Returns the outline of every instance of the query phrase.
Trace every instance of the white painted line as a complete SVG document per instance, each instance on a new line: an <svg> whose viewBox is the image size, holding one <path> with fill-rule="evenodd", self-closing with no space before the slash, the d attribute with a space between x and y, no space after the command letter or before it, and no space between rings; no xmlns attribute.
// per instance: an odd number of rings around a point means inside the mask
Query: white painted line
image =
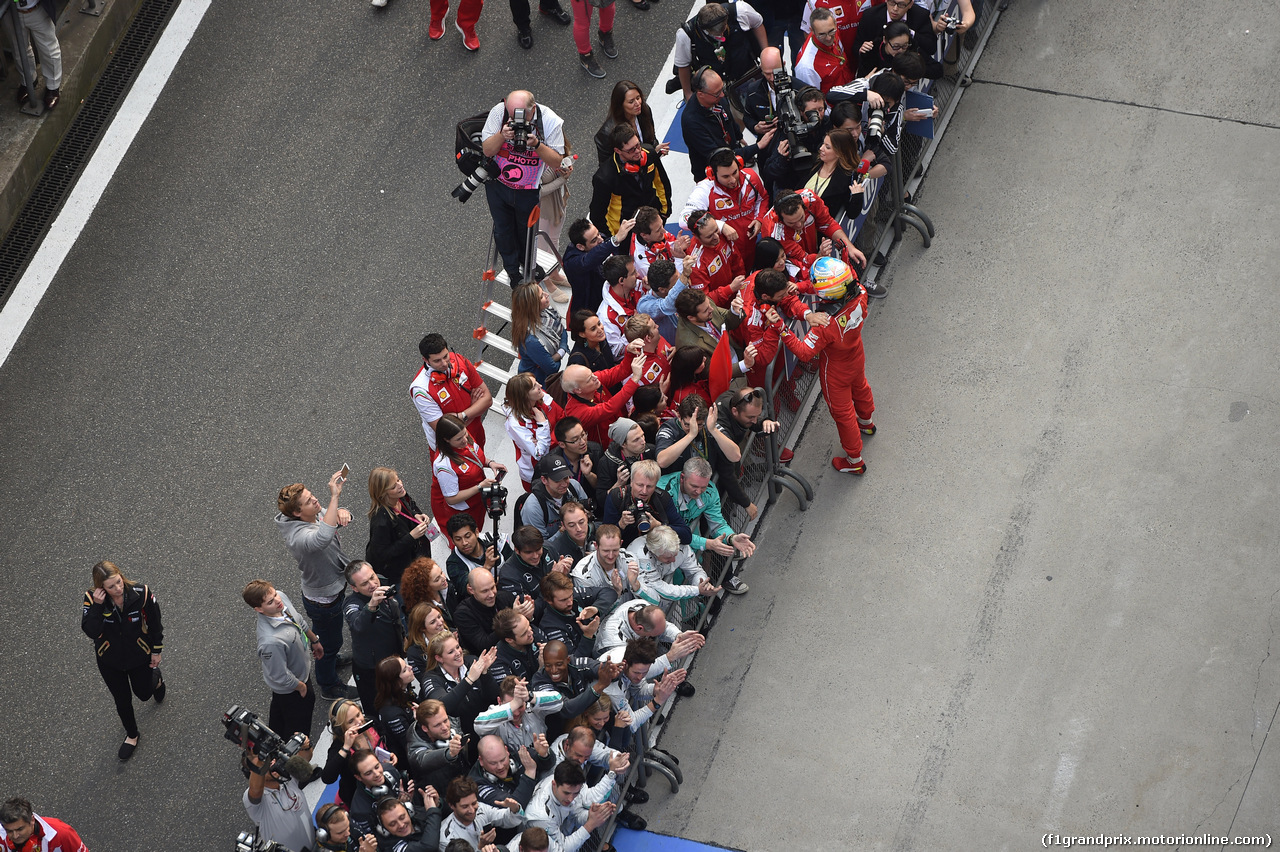
<svg viewBox="0 0 1280 852"><path fill-rule="evenodd" d="M0 366L7 359L70 250L75 243L141 126L148 116L197 27L211 4L211 0L184 0L173 15L143 68L33 259L0 314Z"/></svg>

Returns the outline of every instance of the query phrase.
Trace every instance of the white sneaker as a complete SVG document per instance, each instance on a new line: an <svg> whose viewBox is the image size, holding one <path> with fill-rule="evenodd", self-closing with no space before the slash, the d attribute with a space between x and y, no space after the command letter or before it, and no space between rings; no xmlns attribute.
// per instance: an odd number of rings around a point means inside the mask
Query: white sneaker
<svg viewBox="0 0 1280 852"><path fill-rule="evenodd" d="M371 6L378 8L383 8L387 6L388 0L371 0Z"/></svg>

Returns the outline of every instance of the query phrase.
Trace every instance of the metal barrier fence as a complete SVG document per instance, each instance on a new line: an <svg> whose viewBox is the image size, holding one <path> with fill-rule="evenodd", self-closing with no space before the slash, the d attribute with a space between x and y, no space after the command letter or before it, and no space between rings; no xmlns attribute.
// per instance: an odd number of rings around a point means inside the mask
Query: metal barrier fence
<svg viewBox="0 0 1280 852"><path fill-rule="evenodd" d="M889 253L909 225L919 230L927 247L933 227L921 210L904 201L904 190L916 190L989 37L1008 1L973 0L976 22L964 36L941 38L937 58L944 62L945 77L922 84L921 88L934 98L939 112L932 140L903 132L890 174L881 179L860 213L844 217L842 224L857 226L850 238L869 260L863 279L873 282L887 264ZM740 480L746 493L753 494L760 513L751 521L745 509L722 500L725 518L735 531L753 534L784 489L794 494L804 510L814 496L805 479L780 461L781 448L795 444L819 394L816 371L801 363L782 346L766 371L764 418L779 420L779 430L770 434L750 433L743 446ZM643 788L646 774L656 773L667 779L673 793L679 789L679 771L663 753L653 754L676 699L674 695L643 729L636 753L638 759L621 787L624 791L634 784ZM724 592L692 613L675 610L669 615L680 618L685 629L710 630L725 600ZM725 576L726 570L736 568L729 558L706 552L702 566L713 582ZM956 0L935 0L932 13L959 14ZM601 836L612 837L613 820L605 828Z"/></svg>

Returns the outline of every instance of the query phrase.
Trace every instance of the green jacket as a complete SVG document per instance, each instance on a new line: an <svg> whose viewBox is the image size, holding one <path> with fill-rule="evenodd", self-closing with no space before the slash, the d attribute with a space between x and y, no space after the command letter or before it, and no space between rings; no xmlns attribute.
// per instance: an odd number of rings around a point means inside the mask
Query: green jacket
<svg viewBox="0 0 1280 852"><path fill-rule="evenodd" d="M693 532L691 546L696 552L704 552L708 538L698 533L702 526L695 523L698 518L705 517L712 538L734 533L723 517L719 492L714 480L699 498L685 502L680 489L680 472L677 471L662 477L657 486L668 493Z"/></svg>

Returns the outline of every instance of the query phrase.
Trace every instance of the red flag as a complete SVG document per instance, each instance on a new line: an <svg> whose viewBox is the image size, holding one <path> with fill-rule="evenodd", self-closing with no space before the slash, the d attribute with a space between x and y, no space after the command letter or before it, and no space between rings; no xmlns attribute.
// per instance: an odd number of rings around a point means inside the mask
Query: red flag
<svg viewBox="0 0 1280 852"><path fill-rule="evenodd" d="M731 387L733 354L729 341L729 336L722 325L719 340L710 360L708 379L712 399L707 402L711 403Z"/></svg>

